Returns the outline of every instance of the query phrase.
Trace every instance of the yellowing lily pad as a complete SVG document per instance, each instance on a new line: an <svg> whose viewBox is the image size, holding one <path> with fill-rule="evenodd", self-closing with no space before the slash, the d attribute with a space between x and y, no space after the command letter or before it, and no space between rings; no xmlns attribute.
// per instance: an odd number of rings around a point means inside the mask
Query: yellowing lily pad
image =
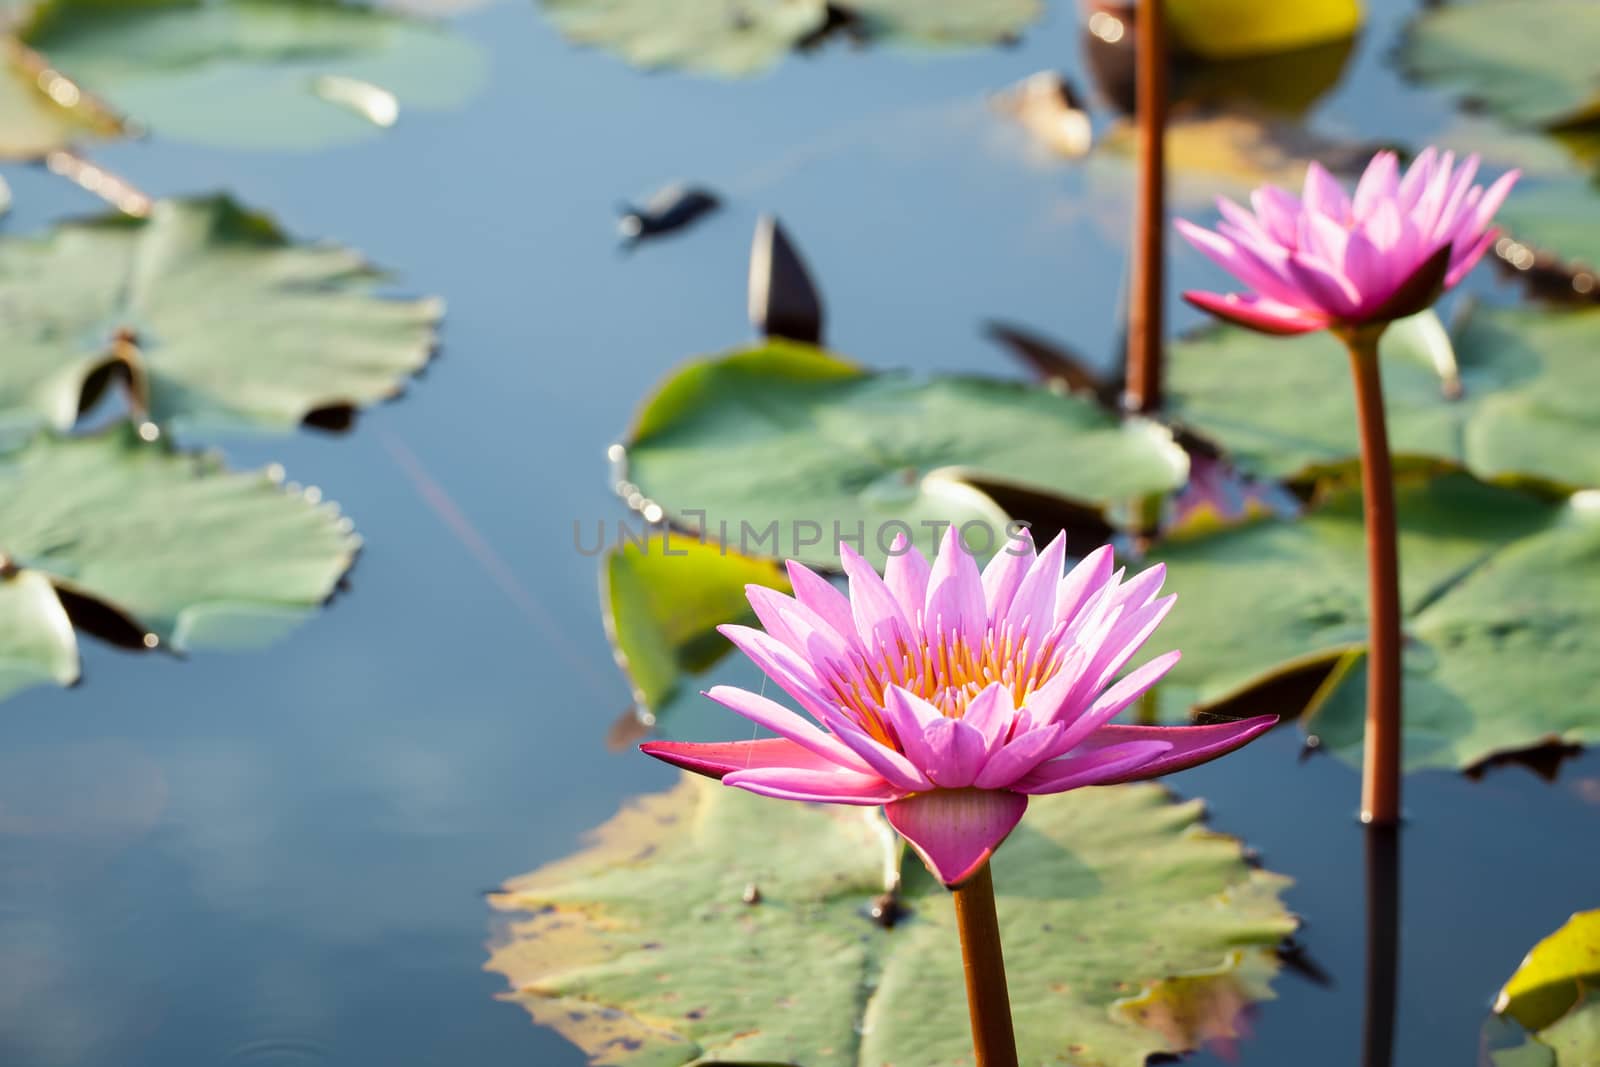
<svg viewBox="0 0 1600 1067"><path fill-rule="evenodd" d="M91 437L60 438L44 434L0 459L0 696L26 685L49 680L68 685L78 677L77 647L68 608L83 605L115 619L147 647L189 648L254 643L280 635L324 602L349 566L360 543L333 505L287 492L266 474L227 473L215 457L181 453L143 439L133 427L125 424Z"/></svg>
<svg viewBox="0 0 1600 1067"><path fill-rule="evenodd" d="M1600 698L1587 667L1600 653L1600 509L1587 493L1563 503L1486 485L1459 474L1404 482L1397 493L1405 647L1404 766L1469 769L1495 755L1553 743L1586 744L1600 741ZM1340 661L1314 702L1307 725L1333 753L1359 764L1363 737L1366 612L1363 537L1359 492L1341 490L1301 522L1268 521L1164 546L1156 555L1169 565L1168 587L1179 599L1162 631L1165 642L1184 650L1184 659L1169 677L1207 703L1234 696L1300 662Z"/></svg>
<svg viewBox="0 0 1600 1067"><path fill-rule="evenodd" d="M720 544L658 529L637 542L629 541L608 551L601 572L601 603L606 629L619 664L628 675L634 691L635 711L649 723L680 694L682 676L703 672L733 647L715 629L721 624L754 622L745 594L746 585L759 584L787 592L791 590L783 568L773 561L745 558Z"/></svg>
<svg viewBox="0 0 1600 1067"><path fill-rule="evenodd" d="M641 798L599 830L591 849L510 882L492 903L515 914L487 965L509 979L512 999L578 1046L594 1064L661 1067L716 1062L843 1067L893 1062L933 1067L971 1062L957 937L948 893L918 870L901 890L899 920L887 928L870 916L898 848L876 810L808 806L759 798L696 777L667 793ZM1178 1053L1210 1037L1235 1036L1243 1007L1271 996L1275 945L1297 925L1278 898L1287 880L1246 865L1238 842L1203 829L1199 802L1173 803L1157 785L1088 789L1037 801L993 862L1020 1054L1025 1063L1069 1061L1080 1067L1139 1067L1155 1052Z"/></svg>
<svg viewBox="0 0 1600 1067"><path fill-rule="evenodd" d="M1558 931L1536 944L1501 991L1494 1010L1531 1032L1522 1045L1493 1053L1494 1067L1585 1067L1600 1061L1600 910L1576 913Z"/></svg>
<svg viewBox="0 0 1600 1067"><path fill-rule="evenodd" d="M429 357L441 308L436 300L384 300L373 294L382 277L352 251L329 245L293 245L270 221L223 198L157 202L148 220L113 218L64 225L39 238L0 237L0 346L7 354L0 372L0 429L70 428L77 418L87 384L111 369L130 375L138 405L156 422L290 429L315 412L352 411L394 394Z"/></svg>
<svg viewBox="0 0 1600 1067"><path fill-rule="evenodd" d="M707 533L747 555L795 558L837 567L837 543L847 538L870 559L883 560L900 532L928 551L944 523L972 524L967 539L974 551L987 555L1005 541L1008 517L977 485L1003 486L1100 503L1162 492L1183 484L1188 460L1166 429L1143 419L1119 419L1089 399L1024 384L967 377L918 378L905 373L871 373L816 348L775 340L724 356L694 361L677 372L647 401L626 447L626 483L647 509L659 508L678 526Z"/></svg>

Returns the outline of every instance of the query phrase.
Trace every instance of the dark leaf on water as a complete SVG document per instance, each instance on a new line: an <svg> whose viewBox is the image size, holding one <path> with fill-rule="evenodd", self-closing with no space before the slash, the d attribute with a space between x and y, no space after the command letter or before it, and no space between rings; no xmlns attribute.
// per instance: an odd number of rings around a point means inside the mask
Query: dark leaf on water
<svg viewBox="0 0 1600 1067"><path fill-rule="evenodd" d="M618 230L626 245L668 234L687 227L718 208L721 202L713 192L697 186L673 183L651 196L642 206L622 205L619 211Z"/></svg>
<svg viewBox="0 0 1600 1067"><path fill-rule="evenodd" d="M782 338L809 344L821 344L823 339L824 311L821 297L800 254L777 219L764 215L758 221L752 245L748 288L749 314L752 325L762 336Z"/></svg>

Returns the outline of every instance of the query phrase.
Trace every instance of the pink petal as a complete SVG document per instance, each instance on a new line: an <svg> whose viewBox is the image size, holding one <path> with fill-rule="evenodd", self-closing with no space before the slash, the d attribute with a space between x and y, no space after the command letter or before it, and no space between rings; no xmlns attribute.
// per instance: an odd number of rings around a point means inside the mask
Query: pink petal
<svg viewBox="0 0 1600 1067"><path fill-rule="evenodd" d="M1286 268L1307 297L1307 301L1332 318L1349 319L1359 308L1360 295L1347 280L1303 254L1297 252L1287 261Z"/></svg>
<svg viewBox="0 0 1600 1067"><path fill-rule="evenodd" d="M1110 579L1114 561L1114 553L1111 545L1104 545L1091 552L1078 562L1057 585L1054 612L1054 622L1065 622L1074 619L1095 594L1099 593Z"/></svg>
<svg viewBox="0 0 1600 1067"><path fill-rule="evenodd" d="M1310 259L1335 274L1343 263L1346 242L1351 231L1341 223L1321 214L1308 213L1302 216L1299 252L1302 260Z"/></svg>
<svg viewBox="0 0 1600 1067"><path fill-rule="evenodd" d="M1409 263L1409 254L1400 252L1397 248L1403 233L1402 219L1398 206L1391 199L1380 204L1367 216L1362 225L1361 231L1370 243L1382 253L1401 255Z"/></svg>
<svg viewBox="0 0 1600 1067"><path fill-rule="evenodd" d="M823 620L846 641L855 643L856 635L849 599L833 583L793 560L787 562L787 570L796 599Z"/></svg>
<svg viewBox="0 0 1600 1067"><path fill-rule="evenodd" d="M1092 735L1162 679L1181 658L1180 650L1172 650L1139 667L1099 696L1092 705L1076 717L1059 720L1065 729L1052 756L1068 753L1086 743Z"/></svg>
<svg viewBox="0 0 1600 1067"><path fill-rule="evenodd" d="M982 581L990 627L997 627L1005 617L1017 590L1036 557L1036 553L1030 532L1024 528L1016 541L1008 541L987 564L982 573Z"/></svg>
<svg viewBox="0 0 1600 1067"><path fill-rule="evenodd" d="M1140 767L1119 781L1143 780L1177 772L1210 761L1237 749L1274 726L1280 720L1273 714L1234 722L1193 726L1147 726L1114 724L1101 727L1077 751L1096 750L1139 741L1162 740L1172 743L1170 750L1153 761Z"/></svg>
<svg viewBox="0 0 1600 1067"><path fill-rule="evenodd" d="M1321 330L1329 326L1329 318L1325 313L1309 311L1254 297L1242 297L1236 294L1219 294L1201 291L1187 291L1182 294L1184 299L1196 307L1228 322L1264 333L1278 335L1293 335Z"/></svg>
<svg viewBox="0 0 1600 1067"><path fill-rule="evenodd" d="M1360 294L1362 308L1379 305L1395 288L1394 259L1381 252L1360 232L1353 231L1348 235L1342 272L1354 285Z"/></svg>
<svg viewBox="0 0 1600 1067"><path fill-rule="evenodd" d="M988 741L977 729L959 719L943 717L926 727L923 737L930 755L929 761L924 770L933 783L944 789L958 789L970 786L983 766L988 753Z"/></svg>
<svg viewBox="0 0 1600 1067"><path fill-rule="evenodd" d="M1259 219L1252 213L1224 197L1217 197L1216 205L1222 217L1244 234L1262 244L1273 244L1277 243Z"/></svg>
<svg viewBox="0 0 1600 1067"><path fill-rule="evenodd" d="M1465 206L1469 201L1469 192L1475 188L1472 184L1479 165L1479 156L1472 153L1452 178L1442 203L1436 223L1427 235L1436 240L1446 240L1455 228Z"/></svg>
<svg viewBox="0 0 1600 1067"><path fill-rule="evenodd" d="M1019 822L1027 806L1027 798L1010 792L968 789L956 791L941 790L909 797L889 804L884 808L888 821L915 849L935 876L950 888L959 885L979 870Z"/></svg>
<svg viewBox="0 0 1600 1067"><path fill-rule="evenodd" d="M1287 249L1292 249L1297 239L1299 215L1303 209L1301 201L1291 193L1271 185L1258 188L1251 195L1251 203L1265 230L1275 242Z"/></svg>
<svg viewBox="0 0 1600 1067"><path fill-rule="evenodd" d="M1390 151L1384 151L1376 154L1367 167L1357 185L1352 208L1354 216L1358 219L1366 219L1383 203L1393 203L1398 190L1398 162L1396 154Z"/></svg>
<svg viewBox="0 0 1600 1067"><path fill-rule="evenodd" d="M871 768L833 736L794 712L766 697L734 687L724 685L711 688L705 695L747 719L839 766L866 773Z"/></svg>
<svg viewBox="0 0 1600 1067"><path fill-rule="evenodd" d="M1053 539L1032 563L1020 584L1007 612L1005 625L1010 634L1021 636L1026 626L1039 627L1040 631L1035 640L1042 635L1042 628L1049 626L1055 618L1055 603L1065 558L1066 539L1064 531Z"/></svg>
<svg viewBox="0 0 1600 1067"><path fill-rule="evenodd" d="M839 718L834 704L822 691L821 684L810 664L802 657L766 633L747 627L735 625L718 626L718 631L742 652L820 723Z"/></svg>
<svg viewBox="0 0 1600 1067"><path fill-rule="evenodd" d="M976 788L985 789L1005 788L1034 769L1040 762L1060 753L1058 742L1066 727L1060 723L1029 730L1014 738L988 760L973 783Z"/></svg>
<svg viewBox="0 0 1600 1067"><path fill-rule="evenodd" d="M842 565L849 582L849 596L856 630L863 644L870 649L893 647L897 638L911 633L911 629L898 600L872 566L858 553L847 544L841 543L839 549Z"/></svg>
<svg viewBox="0 0 1600 1067"><path fill-rule="evenodd" d="M920 697L895 685L885 690L884 711L889 724L894 731L902 749L909 761L918 768L925 769L934 765L936 755L924 736L933 723L945 719L943 713Z"/></svg>
<svg viewBox="0 0 1600 1067"><path fill-rule="evenodd" d="M783 767L816 771L830 771L839 769L835 763L786 738L764 738L759 740L718 743L702 743L659 741L640 744L640 751L688 771L719 779L729 772L762 768Z"/></svg>
<svg viewBox="0 0 1600 1067"><path fill-rule="evenodd" d="M864 733L854 729L838 729L834 735L865 762L871 770L894 787L910 792L928 789L934 784L929 777L902 754L886 747Z"/></svg>
<svg viewBox="0 0 1600 1067"><path fill-rule="evenodd" d="M1460 252L1452 254L1452 264L1444 279L1444 288L1448 290L1458 284L1473 268L1499 235L1498 229L1490 228L1477 241Z"/></svg>
<svg viewBox="0 0 1600 1067"><path fill-rule="evenodd" d="M975 730L985 739L986 756L996 750L1009 732L1015 715L1015 703L1011 688L998 682L993 682L969 701L960 720Z"/></svg>
<svg viewBox="0 0 1600 1067"><path fill-rule="evenodd" d="M1437 150L1429 145L1415 158L1400 181L1397 193L1398 205L1403 213L1408 213L1414 208L1423 191L1431 181L1437 158Z"/></svg>
<svg viewBox="0 0 1600 1067"><path fill-rule="evenodd" d="M1164 740L1137 740L1087 751L1081 749L1065 756L1042 763L1010 786L1017 792L1034 795L1063 792L1076 788L1129 780L1171 748L1171 744Z"/></svg>
<svg viewBox="0 0 1600 1067"><path fill-rule="evenodd" d="M751 584L746 586L746 598L766 632L787 646L797 654L813 662L821 658L844 658L856 643L853 632L846 638L814 612L796 599L769 587Z"/></svg>
<svg viewBox="0 0 1600 1067"><path fill-rule="evenodd" d="M915 626L925 605L930 566L925 556L909 540L903 532L897 536L886 563L884 578L886 585L899 604L907 620Z"/></svg>
<svg viewBox="0 0 1600 1067"><path fill-rule="evenodd" d="M1313 161L1308 167L1303 193L1303 203L1306 211L1327 216L1341 222L1349 218L1351 211L1351 204L1339 182L1319 163Z"/></svg>
<svg viewBox="0 0 1600 1067"><path fill-rule="evenodd" d="M778 799L863 806L876 806L890 803L905 795L904 791L896 789L877 777L842 770L824 771L784 768L766 768L730 772L721 779L725 785L741 788L753 793Z"/></svg>
<svg viewBox="0 0 1600 1067"><path fill-rule="evenodd" d="M1181 234L1198 250L1249 288L1268 298L1284 302L1292 302L1298 295L1295 286L1270 262L1258 252L1225 237L1197 226L1183 219L1176 219L1174 224Z"/></svg>
<svg viewBox="0 0 1600 1067"><path fill-rule="evenodd" d="M955 526L951 525L947 530L930 572L923 626L931 644L936 633L958 633L973 647L981 646L988 624L988 619L981 576L974 558L966 549Z"/></svg>
<svg viewBox="0 0 1600 1067"><path fill-rule="evenodd" d="M1488 228L1498 210L1521 175L1521 171L1515 169L1503 175L1487 188L1477 206L1472 229L1479 232Z"/></svg>

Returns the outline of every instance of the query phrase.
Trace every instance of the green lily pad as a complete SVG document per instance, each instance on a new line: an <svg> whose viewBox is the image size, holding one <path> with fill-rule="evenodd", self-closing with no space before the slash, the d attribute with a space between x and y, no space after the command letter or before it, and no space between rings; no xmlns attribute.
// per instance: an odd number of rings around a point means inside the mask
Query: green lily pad
<svg viewBox="0 0 1600 1067"><path fill-rule="evenodd" d="M138 4L108 5L98 0L53 0L42 5L22 31L22 40L83 91L162 136L236 148L309 149L361 138L395 123L405 108L437 109L457 106L470 97L484 80L483 62L475 46L438 25L336 0L142 0ZM20 93L0 88L0 152L22 159L67 146L85 132L72 113L35 94ZM29 136L9 132L24 120Z"/></svg>
<svg viewBox="0 0 1600 1067"><path fill-rule="evenodd" d="M596 1065L671 1067L708 1061L838 1067L894 1062L929 1067L969 1063L972 1054L950 895L918 869L900 890L902 917L888 929L868 916L894 865L896 844L877 812L776 802L687 776L675 790L640 799L599 830L592 849L511 882L492 901L499 910L533 913L512 922L487 966L511 980L513 1000L582 1049ZM1202 828L1200 802L1172 803L1160 786L1140 785L1085 790L1037 801L993 862L1020 1056L1027 1063L1070 1061L1079 1067L1138 1067L1150 1056L1233 1035L1243 1006L1271 996L1272 948L1297 925L1278 898L1288 881L1245 864L1238 842Z"/></svg>
<svg viewBox="0 0 1600 1067"><path fill-rule="evenodd" d="M1416 77L1451 88L1513 122L1529 125L1548 126L1577 123L1600 117L1600 81L1593 58L1600 49L1600 9L1590 0L1464 0L1428 10L1412 26L1401 52L1402 65Z"/></svg>
<svg viewBox="0 0 1600 1067"><path fill-rule="evenodd" d="M848 538L868 559L884 560L899 532L931 551L943 523L973 524L966 537L972 550L985 555L1004 543L1008 518L973 482L1105 503L1166 491L1183 483L1188 461L1167 430L1145 419L1120 420L1089 399L1024 384L967 377L919 378L905 373L870 373L814 347L775 341L720 357L695 361L676 372L645 404L626 449L628 488L683 528L706 532L744 554L795 558L837 567L837 543Z"/></svg>
<svg viewBox="0 0 1600 1067"><path fill-rule="evenodd" d="M659 530L637 543L630 541L608 550L601 573L601 598L604 623L619 665L627 674L634 690L635 712L649 725L680 693L683 676L703 673L733 647L716 631L719 624L755 622L744 589L752 583L790 592L790 585L782 567L769 560L750 559L698 538Z"/></svg>
<svg viewBox="0 0 1600 1067"><path fill-rule="evenodd" d="M1574 180L1545 182L1518 191L1498 214L1497 221L1513 239L1539 252L1547 253L1572 269L1600 270L1600 184L1595 180Z"/></svg>
<svg viewBox="0 0 1600 1067"><path fill-rule="evenodd" d="M8 354L0 373L0 428L71 427L78 415L86 384L110 368L129 372L148 416L156 422L289 429L314 412L353 410L395 394L430 355L441 305L435 300L397 301L373 296L381 277L355 253L332 245L293 245L267 218L247 212L226 198L157 202L148 220L113 218L64 225L39 238L0 238L0 346Z"/></svg>
<svg viewBox="0 0 1600 1067"><path fill-rule="evenodd" d="M1577 913L1555 933L1536 944L1501 991L1495 1005L1496 1012L1515 1021L1530 1032L1523 1045L1494 1052L1495 1067L1585 1067L1600 1061L1600 915L1600 913L1600 910Z"/></svg>
<svg viewBox="0 0 1600 1067"><path fill-rule="evenodd" d="M1585 744L1600 740L1600 699L1586 668L1600 652L1600 513L1590 493L1562 503L1486 485L1456 473L1429 481L1404 480L1397 493L1405 634L1405 767L1470 768L1498 754L1554 743ZM1358 764L1362 745L1366 612L1363 532L1359 493L1342 490L1301 522L1267 521L1165 546L1155 555L1169 565L1168 587L1179 599L1163 630L1163 647L1181 647L1186 655L1170 676L1177 685L1193 687L1202 703L1221 701L1276 676L1293 663L1340 661L1313 702L1308 725L1326 749Z"/></svg>
<svg viewBox="0 0 1600 1067"><path fill-rule="evenodd" d="M0 696L21 686L50 680L69 685L78 675L76 644L63 598L75 604L93 604L142 634L145 647L165 645L178 650L252 643L279 635L323 602L351 563L359 542L333 505L288 492L265 474L227 473L215 457L178 453L160 443L147 443L132 426L123 425L91 437L41 436L0 458L0 551L8 562L0 582Z"/></svg>
<svg viewBox="0 0 1600 1067"><path fill-rule="evenodd" d="M1382 339L1382 366L1391 445L1396 457L1455 463L1485 479L1529 479L1573 487L1600 485L1600 412L1584 400L1600 388L1600 366L1589 354L1600 339L1600 312L1476 309L1457 330L1452 345L1431 312L1394 324ZM1242 470L1264 478L1299 479L1351 464L1360 452L1348 358L1339 342L1324 332L1283 339L1221 325L1172 345L1169 360L1171 418L1220 444Z"/></svg>
<svg viewBox="0 0 1600 1067"><path fill-rule="evenodd" d="M833 28L832 20L841 19L859 37L925 45L980 45L1008 41L1039 14L1039 0L851 0L833 5L817 0L699 0L675 4L669 11L649 0L544 0L543 7L555 24L574 43L607 48L634 65L649 69L674 67L727 76L747 75L774 65L792 49L805 46Z"/></svg>

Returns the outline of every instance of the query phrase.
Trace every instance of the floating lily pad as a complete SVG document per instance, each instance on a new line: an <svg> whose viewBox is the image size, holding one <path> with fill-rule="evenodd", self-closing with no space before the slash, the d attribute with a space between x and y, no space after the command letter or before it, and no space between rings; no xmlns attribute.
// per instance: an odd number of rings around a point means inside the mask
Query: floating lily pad
<svg viewBox="0 0 1600 1067"><path fill-rule="evenodd" d="M1585 1067L1600 1061L1600 989L1595 988L1600 982L1600 910L1575 914L1560 929L1534 947L1500 993L1494 1008L1531 1032L1522 1046L1494 1053L1495 1067Z"/></svg>
<svg viewBox="0 0 1600 1067"><path fill-rule="evenodd" d="M811 43L841 24L859 37L925 45L978 45L1009 40L1039 14L1039 0L852 0L834 4L810 0L693 0L665 9L650 0L544 0L544 9L564 34L575 43L607 48L634 65L648 69L674 67L728 76L747 75L774 65L792 49Z"/></svg>
<svg viewBox="0 0 1600 1067"><path fill-rule="evenodd" d="M381 277L354 252L331 245L293 245L272 223L224 198L158 202L147 220L110 219L65 225L39 238L0 238L0 346L7 354L0 371L0 428L71 427L78 415L86 383L111 368L130 373L150 418L162 422L289 429L314 412L353 410L395 394L430 355L440 303L378 299L373 293Z"/></svg>
<svg viewBox="0 0 1600 1067"><path fill-rule="evenodd" d="M1521 124L1547 126L1580 122L1600 117L1600 77L1596 76L1595 56L1600 50L1600 8L1590 0L1463 0L1430 9L1411 28L1401 54L1403 65L1415 76L1461 92L1469 100Z"/></svg>
<svg viewBox="0 0 1600 1067"><path fill-rule="evenodd" d="M1497 221L1511 237L1539 252L1547 253L1570 268L1600 271L1600 180L1569 180L1562 182L1547 182L1517 191L1521 194L1511 198L1497 216Z"/></svg>
<svg viewBox="0 0 1600 1067"><path fill-rule="evenodd" d="M632 682L636 712L649 723L679 694L683 675L702 673L733 647L715 629L726 623L753 623L754 616L746 599L745 587L753 583L790 592L790 585L782 567L771 561L743 557L716 543L662 530L651 533L644 543L629 542L608 551L602 568L601 595L603 617L617 660Z"/></svg>
<svg viewBox="0 0 1600 1067"><path fill-rule="evenodd" d="M1459 464L1482 478L1525 478L1572 486L1600 486L1600 412L1587 400L1600 390L1600 365L1591 355L1600 336L1600 313L1477 309L1457 331L1452 348L1430 312L1391 327L1382 342L1382 367L1392 450L1399 456ZM1290 338L1270 337L1233 327L1216 327L1170 346L1170 416L1218 443L1248 474L1290 480L1351 463L1360 452L1347 353L1325 332Z"/></svg>
<svg viewBox="0 0 1600 1067"><path fill-rule="evenodd" d="M178 0L151 0L115 6L91 0L55 0L43 4L21 32L21 40L71 84L67 98L40 93L41 85L13 84L0 90L0 154L23 159L66 146L87 133L106 133L104 116L85 107L90 95L162 136L230 147L310 149L362 137L394 123L405 107L444 108L464 103L483 81L482 59L474 46L439 25L335 0L220 0L204 4ZM13 83L20 69L14 55L9 65Z"/></svg>
<svg viewBox="0 0 1600 1067"><path fill-rule="evenodd" d="M599 830L592 849L510 882L494 906L531 915L515 920L487 966L511 980L512 998L584 1051L596 1065L670 1067L711 1061L837 1067L895 1062L928 1067L970 1063L971 1047L950 895L919 870L903 887L901 919L888 929L868 916L894 860L893 840L877 811L780 803L689 777L671 792L640 799ZM1287 880L1246 865L1238 842L1203 829L1199 802L1173 804L1159 786L1095 788L1036 802L993 862L1020 1056L1027 1063L1069 1061L1081 1067L1136 1067L1156 1052L1178 1052L1210 1038L1235 1036L1243 1007L1269 996L1273 947L1297 925L1278 900Z"/></svg>
<svg viewBox="0 0 1600 1067"><path fill-rule="evenodd" d="M1600 655L1600 509L1588 493L1563 504L1451 475L1429 481L1403 481L1397 496L1406 651L1404 764L1408 768L1471 768L1493 756L1552 743L1585 744L1600 741L1600 698L1586 665ZM1360 758L1365 697L1366 584L1360 494L1347 489L1300 522L1269 521L1165 546L1156 555L1169 565L1168 586L1179 599L1162 632L1165 644L1184 649L1184 659L1170 676L1177 685L1194 687L1202 703L1222 700L1270 679L1292 664L1339 661L1313 702L1308 725L1327 749L1356 763Z"/></svg>
<svg viewBox="0 0 1600 1067"><path fill-rule="evenodd" d="M146 647L188 648L256 643L282 633L323 602L352 561L359 542L334 506L287 492L266 475L226 472L215 457L180 453L144 439L129 425L90 437L60 438L44 434L0 458L0 550L8 561L0 586L0 695L25 685L52 679L66 685L78 677L76 644L68 618L68 605L93 608L130 626Z"/></svg>
<svg viewBox="0 0 1600 1067"><path fill-rule="evenodd" d="M838 541L859 539L858 551L881 562L901 532L931 551L941 523L978 524L967 536L973 550L985 555L1005 542L1007 515L969 483L1002 485L1100 503L1162 492L1183 484L1188 462L1165 428L1141 419L1120 420L1091 400L1025 384L966 377L921 378L902 373L871 373L810 346L774 341L730 355L692 362L669 379L643 407L626 450L629 484L685 529L705 530L743 554L797 558L836 567Z"/></svg>

